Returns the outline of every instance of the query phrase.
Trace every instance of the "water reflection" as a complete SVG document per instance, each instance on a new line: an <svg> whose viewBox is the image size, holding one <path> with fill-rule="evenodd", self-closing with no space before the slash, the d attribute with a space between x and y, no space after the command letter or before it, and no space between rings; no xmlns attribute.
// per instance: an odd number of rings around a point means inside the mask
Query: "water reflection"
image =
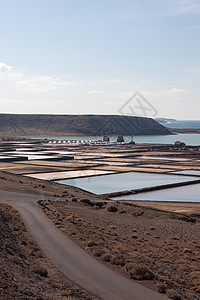
<svg viewBox="0 0 200 300"><path fill-rule="evenodd" d="M135 200L156 201L170 201L191 202L200 202L200 184L195 184L191 185L179 187L178 187L162 190L150 192L142 193L143 194L132 195L120 197L115 198L115 200Z"/></svg>
<svg viewBox="0 0 200 300"><path fill-rule="evenodd" d="M122 191L142 188L162 185L183 182L197 180L196 177L176 175L162 174L158 174L138 172L129 172L127 173L122 173L107 175L98 176L90 177L90 180L88 180L88 177L82 178L78 178L71 180L70 179L57 181L60 183L75 186L91 192L96 194L100 194L116 192Z"/></svg>

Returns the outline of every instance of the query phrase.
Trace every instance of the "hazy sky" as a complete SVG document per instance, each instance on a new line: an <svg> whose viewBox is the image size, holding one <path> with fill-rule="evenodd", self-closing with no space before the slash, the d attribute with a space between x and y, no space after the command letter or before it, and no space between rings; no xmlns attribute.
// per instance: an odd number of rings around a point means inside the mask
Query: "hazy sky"
<svg viewBox="0 0 200 300"><path fill-rule="evenodd" d="M200 0L195 1L191 0L0 0L0 113L90 113L115 114L124 113L121 109L129 98L138 90L148 102L146 107L153 108L157 117L171 117L179 119L200 119ZM135 98L126 108L126 112L134 106Z"/></svg>

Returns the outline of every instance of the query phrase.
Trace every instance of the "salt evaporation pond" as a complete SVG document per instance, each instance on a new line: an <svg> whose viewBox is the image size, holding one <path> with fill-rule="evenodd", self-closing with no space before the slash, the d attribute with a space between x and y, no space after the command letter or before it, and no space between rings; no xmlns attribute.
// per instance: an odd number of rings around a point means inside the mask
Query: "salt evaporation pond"
<svg viewBox="0 0 200 300"><path fill-rule="evenodd" d="M154 156L156 157L144 156L140 156L142 157L137 157L141 159L158 160L163 160L178 161L187 161L190 159L180 158L176 158L162 157Z"/></svg>
<svg viewBox="0 0 200 300"><path fill-rule="evenodd" d="M191 175L200 176L200 171L196 170L183 170L179 171L174 171L170 173L175 174L177 174L180 175L178 174L183 175Z"/></svg>
<svg viewBox="0 0 200 300"><path fill-rule="evenodd" d="M97 194L101 194L117 192L148 187L157 186L176 183L192 181L198 179L196 177L188 176L175 175L163 174L158 174L138 172L129 172L125 173L122 173L105 175L88 177L72 179L60 180L58 181L59 183L78 187L93 193Z"/></svg>
<svg viewBox="0 0 200 300"><path fill-rule="evenodd" d="M149 192L141 193L142 194L131 195L113 198L115 200L128 200L159 201L167 201L188 202L200 202L200 184L192 184L192 185L177 187L161 190Z"/></svg>

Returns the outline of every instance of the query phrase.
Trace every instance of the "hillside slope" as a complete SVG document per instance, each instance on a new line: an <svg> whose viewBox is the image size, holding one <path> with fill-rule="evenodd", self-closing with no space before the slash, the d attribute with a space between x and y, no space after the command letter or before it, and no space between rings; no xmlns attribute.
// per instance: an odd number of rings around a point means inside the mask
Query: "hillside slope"
<svg viewBox="0 0 200 300"><path fill-rule="evenodd" d="M95 300L97 298L69 281L56 269L44 255L35 242L32 237L26 229L17 211L6 204L0 204L0 274L0 283L1 281L0 296L0 300L11 300L15 299L26 300L42 299L55 300L53 299L62 300L66 299L83 300Z"/></svg>
<svg viewBox="0 0 200 300"><path fill-rule="evenodd" d="M127 135L160 135L171 134L169 130L152 119L148 118L128 116L110 115L41 115L7 114L0 114L0 136L9 136L54 135L100 135L107 134L120 135L118 134Z"/></svg>

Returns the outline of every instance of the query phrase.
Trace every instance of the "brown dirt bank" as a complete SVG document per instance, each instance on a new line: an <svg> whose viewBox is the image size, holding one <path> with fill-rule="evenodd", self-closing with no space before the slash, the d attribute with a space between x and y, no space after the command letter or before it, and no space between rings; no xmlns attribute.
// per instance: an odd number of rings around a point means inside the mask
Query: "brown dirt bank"
<svg viewBox="0 0 200 300"><path fill-rule="evenodd" d="M169 202L161 201L132 201L130 202L139 206L149 207L161 210L173 212L181 213L189 215L193 217L198 216L200 216L200 202L173 202L167 201Z"/></svg>

